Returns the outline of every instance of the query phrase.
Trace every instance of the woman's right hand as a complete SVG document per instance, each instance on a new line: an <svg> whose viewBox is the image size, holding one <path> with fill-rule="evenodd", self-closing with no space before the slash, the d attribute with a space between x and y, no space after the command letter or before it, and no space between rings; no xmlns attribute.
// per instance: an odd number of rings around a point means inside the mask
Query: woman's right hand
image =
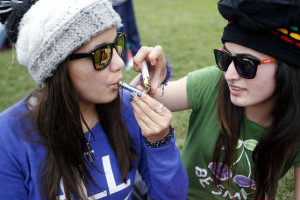
<svg viewBox="0 0 300 200"><path fill-rule="evenodd" d="M133 59L134 65L134 70L139 72L141 71L142 63L145 59L147 62L150 75L150 82L151 88L148 94L160 102L163 102L166 107L172 111L176 111L185 110L190 108L187 95L187 78L186 76L178 80L174 81L170 81L167 86L164 86L164 89L158 89L162 82L165 80L167 72L166 69L166 60L162 48L159 46L151 47L147 47L143 46L137 53ZM131 85L136 86L139 84L140 79L140 75L131 80Z"/></svg>
<svg viewBox="0 0 300 200"><path fill-rule="evenodd" d="M133 62L134 70L138 72L141 72L142 62L145 60L147 63L148 68L150 76L150 82L151 88L148 93L151 95L153 95L156 93L157 89L161 84L164 80L166 76L166 60L162 49L161 46L150 47L142 46L135 56L134 55Z"/></svg>
<svg viewBox="0 0 300 200"><path fill-rule="evenodd" d="M131 95L133 109L135 117L139 125L144 136L149 142L153 143L164 138L168 134L170 125L172 120L172 114L170 110L165 107L159 102L154 99L148 95L144 93L139 98L134 92Z"/></svg>

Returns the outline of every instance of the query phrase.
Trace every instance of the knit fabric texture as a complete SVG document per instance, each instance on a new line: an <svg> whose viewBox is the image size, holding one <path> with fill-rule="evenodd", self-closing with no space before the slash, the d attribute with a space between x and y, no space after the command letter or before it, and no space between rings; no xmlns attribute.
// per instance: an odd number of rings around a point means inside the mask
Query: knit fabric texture
<svg viewBox="0 0 300 200"><path fill-rule="evenodd" d="M20 64L27 66L30 74L38 84L43 84L47 78L51 77L59 64L67 58L72 52L88 42L91 38L112 27L118 28L121 27L121 20L119 16L112 7L111 3L106 0L39 0L26 12L19 25L19 35L16 44L17 57Z"/></svg>

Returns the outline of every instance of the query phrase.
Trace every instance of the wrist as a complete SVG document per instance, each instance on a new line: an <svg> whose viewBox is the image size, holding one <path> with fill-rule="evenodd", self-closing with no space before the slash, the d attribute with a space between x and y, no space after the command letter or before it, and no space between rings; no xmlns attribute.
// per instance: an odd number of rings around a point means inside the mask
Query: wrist
<svg viewBox="0 0 300 200"><path fill-rule="evenodd" d="M148 146L150 148L157 148L167 145L169 142L174 136L174 129L170 124L169 129L169 131L167 135L162 139L155 142L151 142L147 140L147 138L143 136L144 141L147 147Z"/></svg>
<svg viewBox="0 0 300 200"><path fill-rule="evenodd" d="M169 80L169 79L174 77L175 76L170 73L172 73L172 69L174 68L170 67L169 63L170 57L170 55L169 55L166 61L166 75L165 79L161 82L161 85L167 85L167 84Z"/></svg>
<svg viewBox="0 0 300 200"><path fill-rule="evenodd" d="M161 98L164 94L164 86L167 86L169 79L174 77L175 76L170 73L172 73L172 69L174 68L170 67L169 63L170 57L170 55L169 55L166 61L166 76L164 80L161 84L160 87L162 92L161 93Z"/></svg>

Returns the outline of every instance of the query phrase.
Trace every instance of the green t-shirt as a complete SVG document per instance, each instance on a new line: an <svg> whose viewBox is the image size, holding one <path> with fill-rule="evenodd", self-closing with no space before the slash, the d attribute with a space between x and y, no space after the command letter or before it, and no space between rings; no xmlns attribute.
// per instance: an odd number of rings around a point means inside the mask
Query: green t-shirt
<svg viewBox="0 0 300 200"><path fill-rule="evenodd" d="M223 74L216 66L204 68L195 72L189 73L188 78L187 87L188 99L192 112L190 116L188 133L187 133L182 154L182 159L188 173L189 179L189 188L188 199L193 199L197 200L202 199L208 200L217 199L252 199L254 198L250 187L255 187L251 170L253 166L252 153L257 143L259 137L265 132L265 128L255 123L250 121L244 116L241 126L241 130L238 147L238 154L234 164L234 170L229 174L225 172L222 176L217 178L220 179L219 191L212 182L214 174L212 170L214 167L218 167L222 164L212 163L212 159L219 132L216 115L216 104L218 93L219 83ZM300 166L300 154L298 153L294 161L294 165ZM232 177L231 188L231 193L229 192L227 183L228 177Z"/></svg>

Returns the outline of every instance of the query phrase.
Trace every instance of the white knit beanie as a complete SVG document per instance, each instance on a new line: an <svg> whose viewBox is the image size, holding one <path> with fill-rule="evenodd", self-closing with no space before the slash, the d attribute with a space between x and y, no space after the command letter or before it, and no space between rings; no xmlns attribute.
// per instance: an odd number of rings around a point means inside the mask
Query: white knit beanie
<svg viewBox="0 0 300 200"><path fill-rule="evenodd" d="M39 0L27 11L20 22L18 40L17 38L16 47L17 57L20 64L27 66L30 74L37 83L42 84L47 78L51 77L58 66L58 64L65 60L72 52L87 42L93 37L106 30L112 27L119 28L121 25L121 20L119 16L112 7L111 3L106 0Z"/></svg>

